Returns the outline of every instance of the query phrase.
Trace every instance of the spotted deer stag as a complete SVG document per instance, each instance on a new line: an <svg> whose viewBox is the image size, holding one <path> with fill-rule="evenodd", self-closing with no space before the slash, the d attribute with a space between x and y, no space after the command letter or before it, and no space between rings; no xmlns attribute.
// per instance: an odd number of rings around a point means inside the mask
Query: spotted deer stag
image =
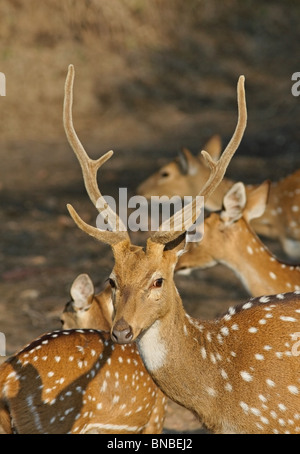
<svg viewBox="0 0 300 454"><path fill-rule="evenodd" d="M75 434L98 433L102 434L143 433L158 434L162 432L165 413L166 398L155 384L145 368L135 344L117 345L112 342L109 332L111 324L111 290L106 289L98 296L93 295L88 276L84 275L77 278L72 287L71 293L78 310L83 310L88 299L90 306L95 305L90 315L94 317L93 323L81 314L78 318L70 316L69 304L64 316L64 330L45 334L32 342L0 366L0 424L6 433L31 434L43 433L56 434L68 433ZM65 329L80 325L84 328L91 324L96 329Z"/></svg>
<svg viewBox="0 0 300 454"><path fill-rule="evenodd" d="M178 256L183 251L186 227L193 224L197 215L193 200L186 213L187 223L179 229L178 212L171 218L169 231L163 230L164 224L147 239L146 249L131 244L128 232L119 228L102 231L84 222L73 207L69 206L69 212L80 229L99 240L111 246L115 261L114 267L109 279L113 294L114 315L111 335L115 342L125 345L135 341L148 371L165 394L176 402L193 411L210 430L217 433L266 433L289 432L298 433L300 429L300 387L299 360L296 342L300 327L300 298L298 292L263 297L247 301L240 306L230 308L224 316L210 321L194 319L186 313L174 282L173 275ZM232 139L216 164L204 153L211 169L210 176L200 193L207 198L221 181L232 156L239 144L246 126L246 107L244 95L243 80L242 76L238 83L239 119ZM67 78L65 103L68 107L65 117L65 127L68 139L75 153L85 157L81 163L86 187L94 186L95 174L87 172L89 160L73 128L71 113L74 69L71 65ZM116 213L108 213L115 218L115 224L120 225ZM99 189L97 195L102 198Z"/></svg>
<svg viewBox="0 0 300 454"><path fill-rule="evenodd" d="M178 260L175 271L186 274L195 268L207 268L222 264L233 270L240 279L250 294L255 296L300 290L300 267L296 265L291 265L277 259L262 242L251 226L251 221L262 215L266 207L270 183L266 182L255 188L249 189L247 194L244 183L239 182L234 184L224 197L223 202L223 209L219 212L210 213L204 220L204 236L200 242L191 242L186 245L185 252Z"/></svg>
<svg viewBox="0 0 300 454"><path fill-rule="evenodd" d="M276 182L271 182L268 201L266 208L262 215L252 221L252 226L259 235L279 240L284 251L292 259L300 258L300 168L293 173ZM201 153L196 157L187 149L183 149L175 160L167 164L148 178L138 186L137 190L139 194L149 198L154 195L159 196L165 195L170 197L176 195L183 197L187 195L194 196L198 193L201 186L209 174L209 168ZM211 211L221 210L223 197L235 182L228 178L224 178L218 187L206 201L205 208ZM215 134L207 143L204 148L215 160L219 158L222 149L220 136ZM254 185L246 185L246 192L251 191Z"/></svg>

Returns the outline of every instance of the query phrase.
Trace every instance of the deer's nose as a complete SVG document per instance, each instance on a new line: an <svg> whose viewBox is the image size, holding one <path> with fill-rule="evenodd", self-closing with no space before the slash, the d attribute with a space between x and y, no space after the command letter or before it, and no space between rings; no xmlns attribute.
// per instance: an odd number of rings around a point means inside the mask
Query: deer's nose
<svg viewBox="0 0 300 454"><path fill-rule="evenodd" d="M111 333L112 340L115 342L122 344L131 342L133 337L133 334L131 326L122 318L117 322L115 323Z"/></svg>

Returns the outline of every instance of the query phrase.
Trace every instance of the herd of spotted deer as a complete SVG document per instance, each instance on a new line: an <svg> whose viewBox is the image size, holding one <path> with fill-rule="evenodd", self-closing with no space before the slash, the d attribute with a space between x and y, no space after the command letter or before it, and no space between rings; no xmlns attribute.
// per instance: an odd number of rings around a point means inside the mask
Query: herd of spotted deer
<svg viewBox="0 0 300 454"><path fill-rule="evenodd" d="M194 156L186 149L182 150L180 157L164 167L140 185L138 192L147 197L154 195L202 195L209 212L204 221L205 227L203 239L198 243L186 241L186 231L197 219L195 199L184 209L185 223L178 229L178 212L171 217L168 231L162 228L151 234L144 248L133 244L118 215L105 203L99 205L99 200L103 200L97 181L97 171L112 155L111 151L95 161L88 157L74 129L72 118L74 67L70 64L66 80L63 119L67 138L80 163L87 193L98 211L105 209L109 223L114 222L116 230L101 230L84 222L72 206L68 205L69 212L78 227L88 234L111 246L114 258L114 266L105 289L97 295L88 274L80 274L71 285L72 301L66 305L62 315L62 329L43 335L3 362L0 368L0 423L5 433L163 433L167 397L193 412L212 433L300 433L300 359L297 344L300 334L300 268L278 260L261 241L259 234L278 239L287 255L294 259L300 258L300 170L280 181L250 186L224 178L226 169L238 147L245 131L247 116L243 75L239 78L237 87L238 119L232 138L222 154L219 136L213 136L199 156ZM227 310L223 315L211 320L194 319L187 314L174 283L174 273L213 266L220 262L235 271L251 295L250 299Z"/></svg>

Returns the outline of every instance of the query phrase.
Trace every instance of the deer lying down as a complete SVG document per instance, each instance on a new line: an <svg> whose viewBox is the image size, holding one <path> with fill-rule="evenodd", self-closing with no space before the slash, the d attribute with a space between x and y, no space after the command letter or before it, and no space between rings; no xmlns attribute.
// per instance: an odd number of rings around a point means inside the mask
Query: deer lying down
<svg viewBox="0 0 300 454"><path fill-rule="evenodd" d="M261 216L252 221L252 226L259 235L279 240L283 249L288 256L294 259L300 258L300 168L290 175L276 182L271 182L270 186L268 202L264 211ZM201 153L196 157L187 149L183 149L175 160L164 166L139 185L137 189L138 193L148 198L155 195L160 196L165 195L170 197L175 195L184 196L195 196L201 188L209 174L209 169ZM224 178L214 192L205 202L205 208L211 211L221 210L222 206L222 201L225 194L235 182L228 178ZM220 137L216 134L205 144L204 148L214 160L218 159L222 150ZM246 192L251 191L254 185L246 185Z"/></svg>
<svg viewBox="0 0 300 454"><path fill-rule="evenodd" d="M265 182L257 188L249 189L247 193L244 184L240 182L233 185L224 197L223 202L223 208L220 212L210 213L204 222L204 236L200 242L191 242L186 245L185 252L179 259L175 271L187 273L194 268L208 268L220 263L232 269L242 282L251 295L255 296L300 290L300 267L296 265L291 265L278 260L268 249L257 236L251 226L251 221L261 216L265 209L267 202L269 187L269 182Z"/></svg>
<svg viewBox="0 0 300 454"><path fill-rule="evenodd" d="M158 434L162 432L165 413L166 398L154 383L144 367L135 344L129 344L125 346L116 345L111 341L109 333L111 325L111 291L109 287L98 295L94 295L93 284L87 275L80 275L74 282L71 289L73 301L68 304L62 316L65 329L46 334L35 340L0 366L0 423L6 433L32 434L41 433L59 434L66 433L104 433L108 434L137 433L147 433ZM71 311L72 302L76 310ZM81 329L90 326L94 329Z"/></svg>

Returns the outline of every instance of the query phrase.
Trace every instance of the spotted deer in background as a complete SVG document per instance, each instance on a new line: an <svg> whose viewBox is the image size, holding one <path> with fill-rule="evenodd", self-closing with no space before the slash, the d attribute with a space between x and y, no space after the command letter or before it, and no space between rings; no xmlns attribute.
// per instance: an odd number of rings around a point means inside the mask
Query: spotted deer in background
<svg viewBox="0 0 300 454"><path fill-rule="evenodd" d="M173 215L168 223L171 227L166 231L164 222L149 238L145 248L133 245L117 214L111 210L107 215L117 226L115 230L101 230L84 222L72 206L68 206L69 212L80 229L112 247L115 263L109 280L113 293L114 314L111 337L122 346L135 341L147 370L164 393L176 402L193 411L208 428L216 433L300 433L300 385L299 358L292 354L293 343L300 326L300 292L253 298L236 307L231 307L223 317L208 321L192 318L185 311L174 282L173 275L178 257L184 249L186 229L194 223L198 215L194 200L189 205ZM241 140L246 124L246 106L244 94L243 77L238 82L238 96L239 116L236 129L230 142L216 164L205 152L211 172L200 194L208 198L222 179L229 163ZM103 200L100 189L90 195L90 188L96 188L96 174L89 171L95 161L89 159L76 134L72 122L72 95L74 75L74 68L70 65L65 88L65 129L69 142L80 161L87 190L95 206L100 207L94 201L96 193ZM109 152L101 159L101 163L111 157ZM179 221L185 213L185 225Z"/></svg>
<svg viewBox="0 0 300 454"><path fill-rule="evenodd" d="M264 214L252 221L252 226L259 235L279 240L283 249L288 256L294 259L300 258L300 168L293 173L276 182L271 181L268 200ZM146 197L166 195L170 197L176 195L183 197L188 195L195 196L209 175L209 167L201 154L195 156L187 149L183 149L180 153L178 158L163 167L139 185L136 192ZM218 187L210 197L206 199L205 208L211 211L221 210L224 195L235 182L225 177ZM204 148L211 156L216 161L219 157L222 149L220 135L215 135L205 144ZM246 185L246 191L251 190L254 185Z"/></svg>
<svg viewBox="0 0 300 454"><path fill-rule="evenodd" d="M248 193L243 183L239 182L234 184L224 197L223 202L223 208L220 212L210 213L204 220L204 236L200 242L187 243L184 254L179 258L175 270L182 273L187 274L194 268L206 268L222 264L233 270L241 280L245 287L252 296L256 296L274 293L288 292L300 289L300 266L287 264L277 259L262 242L255 233L251 226L251 221L261 216L265 209L267 202L269 187L269 183L265 182L256 188L248 189Z"/></svg>

